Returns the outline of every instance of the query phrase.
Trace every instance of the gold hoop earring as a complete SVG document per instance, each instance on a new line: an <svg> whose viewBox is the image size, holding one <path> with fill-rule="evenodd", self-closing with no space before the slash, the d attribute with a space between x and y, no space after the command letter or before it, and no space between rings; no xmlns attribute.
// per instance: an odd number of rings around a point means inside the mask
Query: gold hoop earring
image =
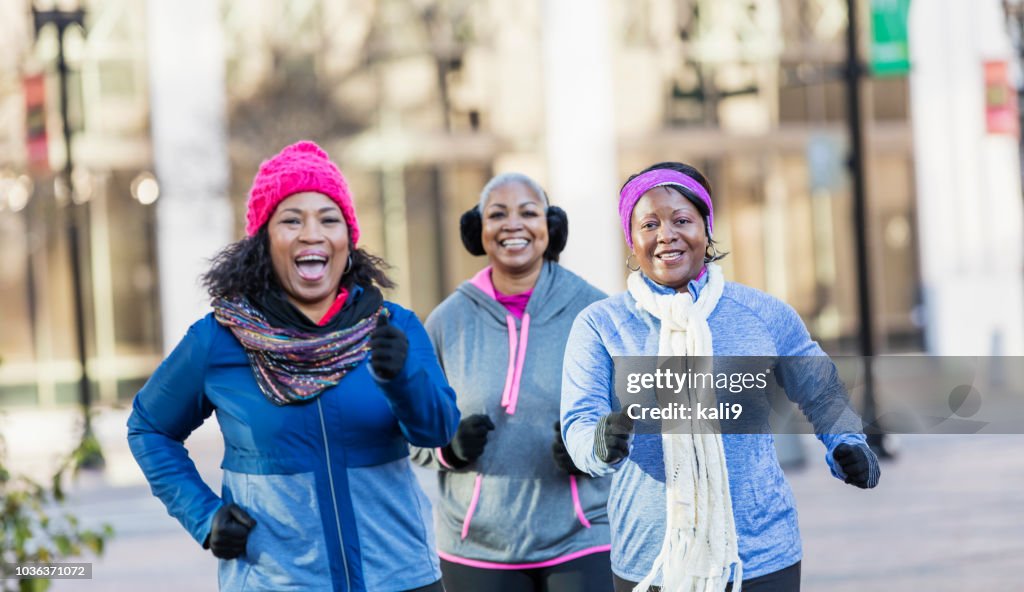
<svg viewBox="0 0 1024 592"><path fill-rule="evenodd" d="M626 264L627 269L633 272L639 271L640 269L638 261L635 268L630 266L629 261L631 257L635 257L635 253L630 253L627 257L625 261L625 266Z"/></svg>
<svg viewBox="0 0 1024 592"><path fill-rule="evenodd" d="M704 259L705 263L709 263L714 261L718 259L720 255L719 251L717 250L717 246L709 242L708 246L705 250L705 255ZM709 256L708 251L709 247L712 251L712 252Z"/></svg>

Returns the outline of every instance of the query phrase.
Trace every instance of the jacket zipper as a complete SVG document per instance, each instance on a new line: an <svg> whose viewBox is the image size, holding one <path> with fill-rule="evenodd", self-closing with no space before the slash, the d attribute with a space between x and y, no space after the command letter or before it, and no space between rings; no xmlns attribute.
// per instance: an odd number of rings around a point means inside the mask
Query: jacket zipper
<svg viewBox="0 0 1024 592"><path fill-rule="evenodd" d="M331 464L330 452L321 401L318 396L317 401L319 416L325 448L327 469L338 536L341 549L341 554L346 582L346 590L352 589L347 563L344 540L340 523L340 519Z"/></svg>

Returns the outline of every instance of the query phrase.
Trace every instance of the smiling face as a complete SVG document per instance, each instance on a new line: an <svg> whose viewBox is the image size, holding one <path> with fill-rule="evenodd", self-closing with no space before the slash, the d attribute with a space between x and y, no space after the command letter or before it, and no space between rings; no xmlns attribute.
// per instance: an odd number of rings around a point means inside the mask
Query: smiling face
<svg viewBox="0 0 1024 592"><path fill-rule="evenodd" d="M491 191L482 212L482 243L494 270L500 273L519 275L538 270L543 262L543 255L549 243L545 206L541 198L522 183L512 182L500 186Z"/></svg>
<svg viewBox="0 0 1024 592"><path fill-rule="evenodd" d="M293 194L279 204L267 223L272 265L278 282L284 290L289 301L314 322L318 321L330 307L336 297L349 254L349 232L339 206L325 195L313 192Z"/></svg>
<svg viewBox="0 0 1024 592"><path fill-rule="evenodd" d="M708 240L703 219L695 205L677 191L667 187L657 187L645 193L636 204L631 217L631 236L633 243L632 251L641 269L646 276L657 283L681 291L699 274L704 264L704 255Z"/></svg>

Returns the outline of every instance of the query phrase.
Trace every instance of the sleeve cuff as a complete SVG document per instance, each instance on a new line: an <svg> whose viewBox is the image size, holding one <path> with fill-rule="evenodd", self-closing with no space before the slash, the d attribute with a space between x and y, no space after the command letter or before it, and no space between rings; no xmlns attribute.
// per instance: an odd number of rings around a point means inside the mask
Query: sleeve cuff
<svg viewBox="0 0 1024 592"><path fill-rule="evenodd" d="M450 470L455 470L455 467L448 463L445 458L443 452L443 448L439 447L434 449L439 463L444 467Z"/></svg>
<svg viewBox="0 0 1024 592"><path fill-rule="evenodd" d="M368 361L367 365L367 369L373 380L382 385L391 383L393 381L386 379L382 378L375 373L371 364Z"/></svg>

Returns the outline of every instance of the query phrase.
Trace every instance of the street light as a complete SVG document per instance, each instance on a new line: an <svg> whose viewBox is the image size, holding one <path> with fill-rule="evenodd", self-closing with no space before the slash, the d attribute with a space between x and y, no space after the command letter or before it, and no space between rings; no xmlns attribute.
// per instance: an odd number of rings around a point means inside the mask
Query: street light
<svg viewBox="0 0 1024 592"><path fill-rule="evenodd" d="M160 194L159 184L154 176L148 172L141 172L132 180L130 188L131 194L141 205L152 205L158 198Z"/></svg>
<svg viewBox="0 0 1024 592"><path fill-rule="evenodd" d="M867 442L881 458L893 457L893 452L886 447L884 436L878 423L878 416L874 377L873 358L875 354L875 337L873 321L871 278L867 237L868 222L866 188L866 173L863 129L860 96L861 81L865 69L859 58L858 43L859 32L858 25L857 0L846 0L847 12L845 84L848 130L850 141L849 167L853 191L856 268L858 280L858 308L860 320L860 348L864 363L864 387L863 422L871 428L867 434Z"/></svg>
<svg viewBox="0 0 1024 592"><path fill-rule="evenodd" d="M81 468L101 468L104 464L102 452L92 431L91 420L91 395L86 356L84 297L81 262L79 257L81 205L72 199L67 202L66 233L72 277L72 287L75 317L75 334L78 359L81 370L78 386L79 401L83 414L83 431L81 443L76 460ZM68 114L68 68L65 55L64 40L66 30L70 27L78 26L84 31L85 10L81 8L70 10L53 9L41 10L32 7L34 29L37 39L41 30L48 25L56 26L58 43L57 64L60 93L60 105L65 154L65 161L62 173L63 181L70 194L74 195L74 170L72 148L72 132Z"/></svg>

